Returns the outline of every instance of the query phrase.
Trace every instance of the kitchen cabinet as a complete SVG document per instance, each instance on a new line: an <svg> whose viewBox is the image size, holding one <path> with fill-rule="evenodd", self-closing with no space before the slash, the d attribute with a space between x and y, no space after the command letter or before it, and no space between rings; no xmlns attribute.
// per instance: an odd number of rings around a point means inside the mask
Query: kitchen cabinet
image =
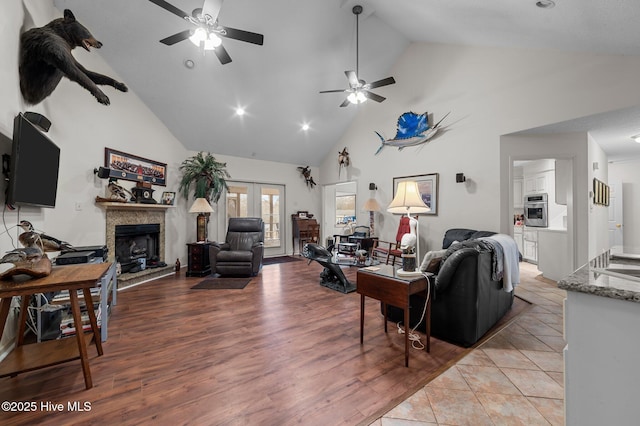
<svg viewBox="0 0 640 426"><path fill-rule="evenodd" d="M522 254L524 253L524 244L523 231L522 226L514 226L514 238L517 244L519 252Z"/></svg>
<svg viewBox="0 0 640 426"><path fill-rule="evenodd" d="M548 179L550 172L541 172L530 176L526 177L524 181L525 191L526 194L545 193L549 193Z"/></svg>
<svg viewBox="0 0 640 426"><path fill-rule="evenodd" d="M573 263L566 229L560 229L544 228L537 231L537 244L540 249L538 255L538 268L542 273L544 277L556 281L558 281L573 272Z"/></svg>
<svg viewBox="0 0 640 426"><path fill-rule="evenodd" d="M531 263L537 264L538 260L538 230L525 229L523 233L523 259Z"/></svg>

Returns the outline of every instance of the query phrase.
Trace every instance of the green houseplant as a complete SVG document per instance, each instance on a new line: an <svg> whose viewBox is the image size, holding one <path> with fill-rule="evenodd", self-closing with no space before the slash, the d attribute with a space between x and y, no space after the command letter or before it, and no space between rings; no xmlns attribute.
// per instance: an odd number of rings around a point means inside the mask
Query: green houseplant
<svg viewBox="0 0 640 426"><path fill-rule="evenodd" d="M194 195L194 199L201 198L206 198L209 202L217 203L224 190L228 189L226 181L230 176L226 169L226 163L219 162L209 153L203 153L201 152L183 161L179 169L182 173L182 177L179 187L179 191L188 201L190 192L193 186Z"/></svg>

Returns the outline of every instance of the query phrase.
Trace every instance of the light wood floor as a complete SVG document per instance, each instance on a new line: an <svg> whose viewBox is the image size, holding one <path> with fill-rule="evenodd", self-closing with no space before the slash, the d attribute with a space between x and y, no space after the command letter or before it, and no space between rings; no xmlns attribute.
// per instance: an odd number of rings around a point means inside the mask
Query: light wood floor
<svg viewBox="0 0 640 426"><path fill-rule="evenodd" d="M109 323L109 339L104 344L104 355L98 358L93 345L89 350L94 387L85 391L81 368L77 361L0 380L0 401L28 401L60 403L65 405L64 412L0 413L0 424L142 424L283 425L291 424L328 425L368 423L401 402L417 389L458 360L467 350L432 338L431 354L416 350L411 351L409 368L404 367L404 340L390 323L390 334L385 336L378 301L366 299L365 345L359 343L359 294L346 295L319 286L320 264L298 261L265 266L244 290L190 290L202 278L186 278L183 274L159 279L120 292ZM66 404L73 401L90 402L91 410L79 413L68 412ZM354 282L356 270L345 270Z"/></svg>

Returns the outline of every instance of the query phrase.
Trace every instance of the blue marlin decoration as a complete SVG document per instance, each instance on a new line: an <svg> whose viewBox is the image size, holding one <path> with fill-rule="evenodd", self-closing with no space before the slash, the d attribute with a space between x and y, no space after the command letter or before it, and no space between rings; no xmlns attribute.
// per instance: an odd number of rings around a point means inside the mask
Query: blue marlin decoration
<svg viewBox="0 0 640 426"><path fill-rule="evenodd" d="M419 114L412 112L406 112L399 117L397 123L397 132L395 138L386 140L380 133L375 132L381 140L381 144L375 154L377 155L385 146L394 146L401 150L406 147L418 145L426 142L434 136L437 132L441 123L450 113L448 113L437 123L432 127L429 126L427 113Z"/></svg>

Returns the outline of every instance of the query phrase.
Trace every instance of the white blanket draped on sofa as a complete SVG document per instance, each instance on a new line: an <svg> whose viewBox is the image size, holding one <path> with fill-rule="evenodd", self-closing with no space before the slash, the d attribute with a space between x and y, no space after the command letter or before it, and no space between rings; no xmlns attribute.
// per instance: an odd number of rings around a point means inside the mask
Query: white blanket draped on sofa
<svg viewBox="0 0 640 426"><path fill-rule="evenodd" d="M508 292L512 291L516 285L520 283L519 272L519 252L516 241L509 235L503 234L495 234L481 239L497 243L502 247L503 255L503 289Z"/></svg>

